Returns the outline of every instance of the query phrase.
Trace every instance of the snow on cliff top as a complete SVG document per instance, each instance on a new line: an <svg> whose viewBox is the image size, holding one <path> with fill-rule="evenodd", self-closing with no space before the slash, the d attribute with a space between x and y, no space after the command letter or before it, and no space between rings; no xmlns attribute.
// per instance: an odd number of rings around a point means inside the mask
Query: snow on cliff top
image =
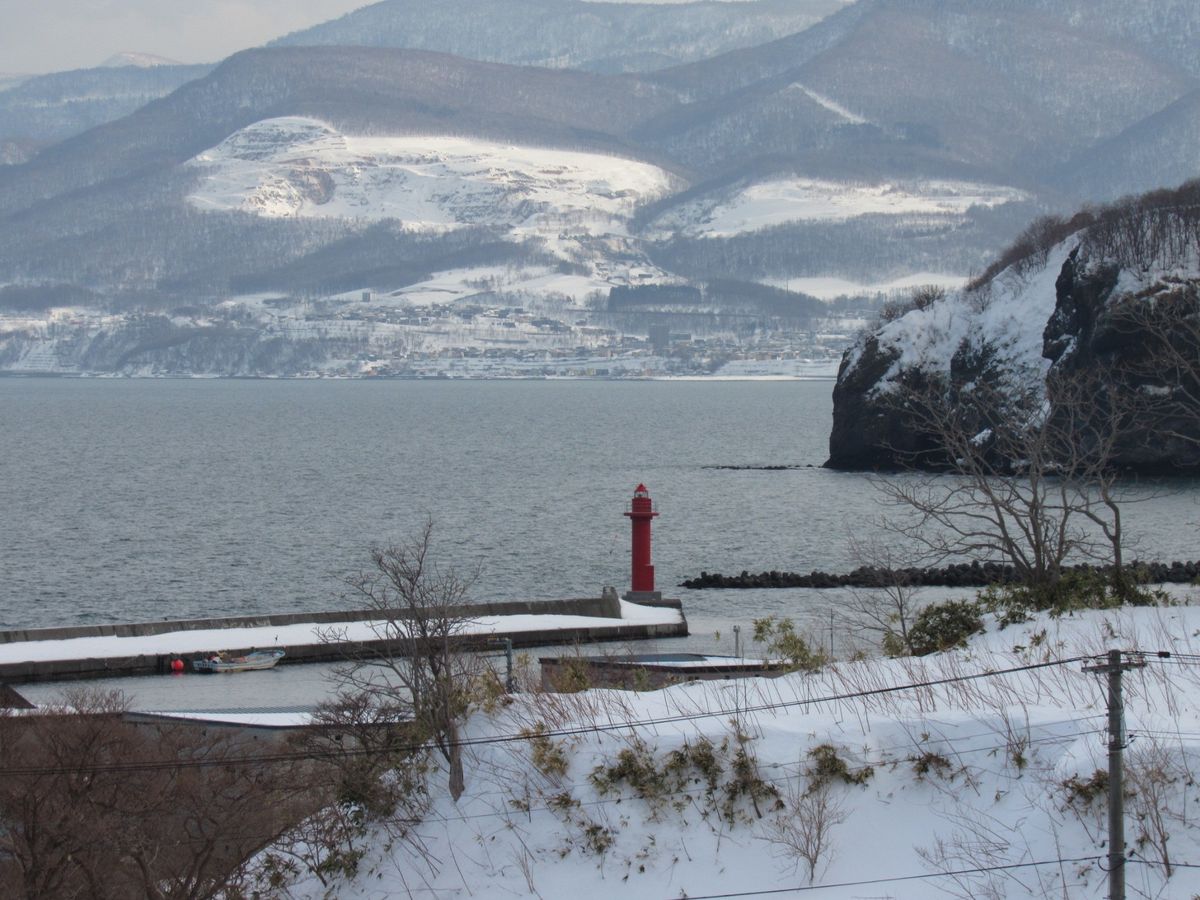
<svg viewBox="0 0 1200 900"><path fill-rule="evenodd" d="M574 230L623 233L625 220L637 205L667 193L673 176L650 164L603 154L514 145L447 136L348 136L315 119L286 117L260 121L241 130L188 163L202 171L202 180L188 200L201 210L241 210L267 217L394 218L415 229L444 230L475 224Z"/></svg>
<svg viewBox="0 0 1200 900"><path fill-rule="evenodd" d="M780 678L695 682L647 693L595 690L573 695L522 694L490 716L480 713L468 724L467 793L454 805L438 779L433 808L418 829L424 856L381 839L369 849L356 879L336 885L331 895L346 898L390 897L695 898L811 889L821 898L1042 897L1100 897L1106 894L1104 799L1088 800L1085 787L1106 760L1104 681L1077 659L1113 648L1200 653L1200 608L1181 606L1093 612L990 631L964 649L921 659L863 660ZM1131 796L1127 808L1129 895L1188 899L1199 891L1200 837L1194 813L1200 793L1191 775L1200 761L1200 667L1192 656L1150 660L1125 678ZM826 853L818 855L812 879L797 847L813 832L814 798L824 798ZM834 778L824 787L818 786L810 750L827 744L861 785ZM565 734L544 746L539 770L528 742L488 742L538 725ZM628 774L649 761L642 792L627 778L610 771L606 788L591 775L615 762L624 750ZM1170 832L1170 856L1178 865L1167 879L1153 835L1155 809ZM737 791L753 782L731 774L739 745L748 752L739 770L760 777L758 802ZM706 739L719 768L712 783L693 762ZM296 897L325 897L326 887L313 880L297 885ZM675 783L663 772L671 751L685 776ZM564 753L561 771L552 764L555 746Z"/></svg>
<svg viewBox="0 0 1200 900"><path fill-rule="evenodd" d="M1079 241L1074 237L1051 249L1043 266L1020 274L1008 268L982 289L951 293L921 309L914 309L878 328L875 333L881 352L898 354L875 390L888 391L902 371L915 368L934 373L948 373L954 356L965 341L978 348L987 342L994 349L996 361L1016 380L1024 384L1043 382L1049 362L1042 357L1044 328L1056 305L1055 283L1065 261ZM863 334L851 351L850 370L858 363L870 333Z"/></svg>

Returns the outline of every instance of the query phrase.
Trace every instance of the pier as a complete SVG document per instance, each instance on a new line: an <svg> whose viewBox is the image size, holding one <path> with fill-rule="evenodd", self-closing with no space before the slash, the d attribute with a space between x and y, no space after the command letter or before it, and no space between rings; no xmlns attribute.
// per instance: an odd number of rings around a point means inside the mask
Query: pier
<svg viewBox="0 0 1200 900"><path fill-rule="evenodd" d="M383 636L384 619L379 610L300 612L300 613L0 631L0 684L74 680L166 673L177 658L186 661L201 654L222 651L235 655L254 649L279 648L287 653L280 665L310 662L334 662L391 652L391 646ZM457 607L446 613L464 621L461 638L466 646L493 646L498 642L511 641L513 647L526 647L687 637L688 626L679 600L667 599L628 603L607 590L601 597L558 600L497 602Z"/></svg>

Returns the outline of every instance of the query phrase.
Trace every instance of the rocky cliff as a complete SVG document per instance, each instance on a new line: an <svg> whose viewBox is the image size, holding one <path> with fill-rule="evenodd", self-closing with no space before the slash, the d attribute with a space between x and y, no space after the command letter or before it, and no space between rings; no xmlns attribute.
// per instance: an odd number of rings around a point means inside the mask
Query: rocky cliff
<svg viewBox="0 0 1200 900"><path fill-rule="evenodd" d="M909 399L937 388L942 403L953 404L965 394L1000 398L997 402L1032 402L1039 415L1064 415L1061 384L1089 383L1093 409L1104 413L1119 431L1110 454L1115 466L1146 472L1200 471L1200 215L1195 211L1200 183L1193 182L1173 192L1163 191L1071 219L1039 221L979 281L958 293L917 292L908 303L891 306L844 354L834 392L834 419L827 467L848 469L893 468L937 460L937 439L914 423Z"/></svg>

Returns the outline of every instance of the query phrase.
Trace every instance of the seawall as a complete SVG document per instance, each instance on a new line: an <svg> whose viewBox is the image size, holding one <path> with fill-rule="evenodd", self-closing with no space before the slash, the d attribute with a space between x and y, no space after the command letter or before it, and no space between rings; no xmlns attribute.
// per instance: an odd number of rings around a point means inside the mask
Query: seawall
<svg viewBox="0 0 1200 900"><path fill-rule="evenodd" d="M282 665L309 662L332 662L393 651L392 642L378 638L360 640L338 639L338 628L382 619L378 610L312 612L0 631L0 682L21 683L169 673L172 659L197 657L196 632L203 632L204 650L240 655L256 647L273 646L286 650ZM678 611L676 617L660 616L661 621L623 620L621 603L614 597L535 601L512 601L455 607L447 613L456 618L499 618L500 624L488 633L463 635L465 645L492 646L510 639L515 647L637 640L688 636L687 623L679 600L664 600L640 605ZM80 640L94 648L95 642L86 639L129 639L110 641L111 645L139 643L137 639L148 639L156 645L151 652L103 653L72 651L71 643ZM264 641L257 629L278 629L310 625L307 639L271 643L269 635ZM597 618L596 624L555 622L552 617ZM506 628L505 617L524 617L520 623ZM23 651L38 650L34 659L19 659ZM63 642L61 659L55 653L59 645L42 642ZM257 633L258 644L250 643ZM315 636L318 628L326 634Z"/></svg>

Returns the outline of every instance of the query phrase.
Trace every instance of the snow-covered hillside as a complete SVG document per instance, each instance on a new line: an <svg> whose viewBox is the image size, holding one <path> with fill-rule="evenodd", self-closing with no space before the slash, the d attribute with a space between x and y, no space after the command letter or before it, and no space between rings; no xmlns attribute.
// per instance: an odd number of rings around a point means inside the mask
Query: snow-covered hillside
<svg viewBox="0 0 1200 900"><path fill-rule="evenodd" d="M114 68L131 66L141 68L147 68L166 65L183 65L176 60L144 52L128 51L122 51L111 56L100 64L100 68Z"/></svg>
<svg viewBox="0 0 1200 900"><path fill-rule="evenodd" d="M1028 200L1028 195L1014 188L977 183L933 180L911 182L847 183L808 178L789 178L759 182L739 189L730 196L710 194L680 204L655 221L656 229L681 232L693 237L728 236L790 222L805 221L835 222L868 215L961 217L973 206L989 207Z"/></svg>
<svg viewBox="0 0 1200 900"><path fill-rule="evenodd" d="M367 219L395 218L416 229L444 230L470 224L620 232L635 206L670 191L674 178L662 169L645 163L600 154L501 144L466 138L407 136L349 136L311 118L289 117L261 121L241 130L190 162L204 172L202 183L188 198L197 208L217 211L244 210L268 217L302 216Z"/></svg>
<svg viewBox="0 0 1200 900"><path fill-rule="evenodd" d="M903 372L916 370L947 377L954 357L966 348L988 347L996 367L1013 385L1024 388L1042 383L1050 362L1043 357L1043 332L1057 302L1055 284L1064 263L1079 242L1072 238L1050 251L1044 264L1021 272L1006 270L990 284L971 294L951 291L928 305L910 310L872 332L863 332L847 355L842 377L852 377L868 343L874 343L874 352L892 359L888 369L872 388L872 392L888 392Z"/></svg>
<svg viewBox="0 0 1200 900"><path fill-rule="evenodd" d="M1200 607L1176 606L1092 612L1001 629L994 623L966 649L924 658L841 662L811 674L685 684L647 693L595 690L573 695L522 694L468 725L467 793L454 805L437 783L433 808L413 833L423 851L381 838L366 852L356 879L325 886L312 879L293 889L296 897L376 898L386 896L592 898L710 898L811 890L827 898L1081 898L1106 896L1106 810L1101 771L1107 766L1105 680L1084 667L1109 648L1145 652L1147 665L1126 675L1128 896L1188 899L1200 891L1200 835L1195 814L1200 795L1194 775L1200 760ZM495 742L523 732L543 737Z"/></svg>

